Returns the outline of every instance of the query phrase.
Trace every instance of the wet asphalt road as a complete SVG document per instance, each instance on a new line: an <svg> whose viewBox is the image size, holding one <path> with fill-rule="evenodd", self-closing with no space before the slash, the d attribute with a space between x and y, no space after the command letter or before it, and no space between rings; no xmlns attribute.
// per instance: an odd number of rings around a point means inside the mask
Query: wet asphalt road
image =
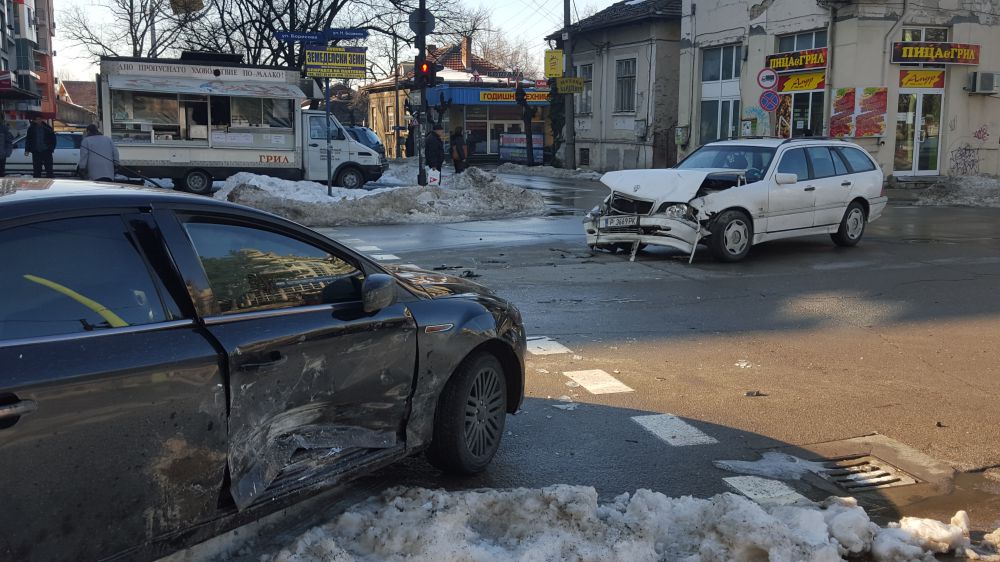
<svg viewBox="0 0 1000 562"><path fill-rule="evenodd" d="M570 194L565 182L532 178L518 183L546 190L558 213L551 217L443 225L337 228L328 234L357 246L377 246L390 263L409 263L459 274L466 271L520 307L530 336L554 338L570 352L527 357L527 396L522 413L509 418L504 444L492 468L484 476L446 481L419 457L383 471L373 480L385 486L397 484L455 488L538 486L562 483L594 485L604 498L645 487L671 495L707 496L729 490L723 479L734 475L714 467L712 460L756 460L764 450L779 449L805 457L850 438L878 433L899 444L904 456L913 450L964 472L1000 465L1000 409L995 406L1000 375L1000 282L1000 210L893 205L869 228L860 247L836 248L826 235L757 246L741 264L718 264L702 249L691 266L678 252L652 248L630 264L627 256L591 252L584 244L579 215L606 193L595 181ZM969 508L974 526L988 530L1000 526L1000 485L975 478L962 482L960 507L948 494L950 486L869 492L867 502L888 520L907 513L948 518L959 507ZM670 413L716 443L676 446L642 428L633 417ZM592 394L563 373L601 369L633 390L621 393ZM815 499L828 495L829 490L794 482L796 490Z"/></svg>

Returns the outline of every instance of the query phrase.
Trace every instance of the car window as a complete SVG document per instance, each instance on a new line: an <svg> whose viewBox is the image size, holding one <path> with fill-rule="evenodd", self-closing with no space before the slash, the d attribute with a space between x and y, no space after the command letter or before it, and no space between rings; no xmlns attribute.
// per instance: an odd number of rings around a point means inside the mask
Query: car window
<svg viewBox="0 0 1000 562"><path fill-rule="evenodd" d="M809 172L804 149L799 148L790 150L784 153L779 164L777 172L782 173L795 173L798 177L798 181L809 180Z"/></svg>
<svg viewBox="0 0 1000 562"><path fill-rule="evenodd" d="M833 157L835 171L837 175L842 175L849 174L850 172L841 154L835 149L831 148L830 151Z"/></svg>
<svg viewBox="0 0 1000 562"><path fill-rule="evenodd" d="M822 146L818 147L809 147L805 149L807 153L812 167L812 177L817 179L834 176L836 174L834 162L832 156L828 147Z"/></svg>
<svg viewBox="0 0 1000 562"><path fill-rule="evenodd" d="M325 118L322 116L310 116L309 122L310 134L310 139L326 140L325 134L326 128L324 125ZM334 124L331 123L332 131L331 140L344 140L345 138L343 131Z"/></svg>
<svg viewBox="0 0 1000 562"><path fill-rule="evenodd" d="M146 263L136 249L121 218L116 215L66 219L36 223L4 230L0 235L0 310L0 340L75 333L161 322L169 319Z"/></svg>
<svg viewBox="0 0 1000 562"><path fill-rule="evenodd" d="M840 147L835 149L844 157L852 171L856 173L875 170L875 167L872 161L860 149L847 147Z"/></svg>
<svg viewBox="0 0 1000 562"><path fill-rule="evenodd" d="M676 166L680 169L705 169L709 168L720 169L757 169L763 171L767 169L775 153L775 149L766 147L730 145L706 145L697 150Z"/></svg>
<svg viewBox="0 0 1000 562"><path fill-rule="evenodd" d="M56 134L57 142L56 149L79 149L82 138L80 135L63 134Z"/></svg>
<svg viewBox="0 0 1000 562"><path fill-rule="evenodd" d="M322 249L281 234L261 229L238 225L202 222L192 222L184 225L203 265L220 311L224 314L287 308L320 304L360 301L364 275L355 265Z"/></svg>

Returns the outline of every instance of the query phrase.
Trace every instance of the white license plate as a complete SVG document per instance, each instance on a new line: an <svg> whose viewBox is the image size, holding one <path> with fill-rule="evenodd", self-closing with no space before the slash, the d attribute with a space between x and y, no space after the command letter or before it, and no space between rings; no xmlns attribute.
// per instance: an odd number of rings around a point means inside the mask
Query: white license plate
<svg viewBox="0 0 1000 562"><path fill-rule="evenodd" d="M602 217L601 222L601 228L625 227L638 225L639 216L618 216Z"/></svg>

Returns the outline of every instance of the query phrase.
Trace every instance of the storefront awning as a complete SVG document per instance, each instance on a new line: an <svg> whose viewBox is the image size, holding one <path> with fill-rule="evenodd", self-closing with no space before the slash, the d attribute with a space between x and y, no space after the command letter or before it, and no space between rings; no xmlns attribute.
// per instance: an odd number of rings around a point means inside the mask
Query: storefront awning
<svg viewBox="0 0 1000 562"><path fill-rule="evenodd" d="M298 86L279 82L226 81L181 77L125 76L109 76L109 85L112 90L120 90L168 93L202 94L262 98L306 99L307 97Z"/></svg>

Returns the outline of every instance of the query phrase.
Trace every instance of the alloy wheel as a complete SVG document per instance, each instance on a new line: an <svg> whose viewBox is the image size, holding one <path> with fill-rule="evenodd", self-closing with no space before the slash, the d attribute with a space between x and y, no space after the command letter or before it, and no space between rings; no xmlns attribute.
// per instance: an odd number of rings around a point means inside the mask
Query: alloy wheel
<svg viewBox="0 0 1000 562"><path fill-rule="evenodd" d="M465 415L465 439L469 452L476 457L482 457L490 454L495 448L501 437L502 419L505 414L504 409L504 388L499 374L491 366L481 370L476 376L471 388L466 402Z"/></svg>

